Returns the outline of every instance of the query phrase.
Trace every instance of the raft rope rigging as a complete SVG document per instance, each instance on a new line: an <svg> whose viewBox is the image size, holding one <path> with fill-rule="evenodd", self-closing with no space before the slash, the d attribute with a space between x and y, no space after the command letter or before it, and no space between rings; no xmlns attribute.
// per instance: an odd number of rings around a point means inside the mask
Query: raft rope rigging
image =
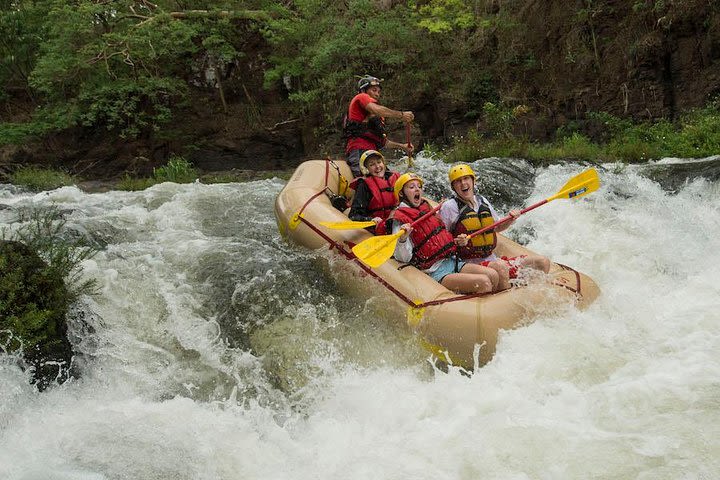
<svg viewBox="0 0 720 480"><path fill-rule="evenodd" d="M352 243L345 246L329 237L325 233L302 216L304 210L315 199L330 190L328 185L331 165L338 171L339 179L339 190L343 180L347 183L336 164L328 157L325 162L326 167L325 172L324 188L310 197L291 220L291 228L295 228L300 221L305 224L319 236L328 242L330 250L335 249L349 260L353 261L357 264L370 276L375 279L415 311L428 307L490 295L486 293L482 293L459 295L449 298L419 303L412 300L387 282L361 261L352 253ZM570 267L562 264L556 264L565 270L569 270L575 273L577 289L560 282L554 282L555 285L565 288L578 295L581 290L581 278L578 272Z"/></svg>

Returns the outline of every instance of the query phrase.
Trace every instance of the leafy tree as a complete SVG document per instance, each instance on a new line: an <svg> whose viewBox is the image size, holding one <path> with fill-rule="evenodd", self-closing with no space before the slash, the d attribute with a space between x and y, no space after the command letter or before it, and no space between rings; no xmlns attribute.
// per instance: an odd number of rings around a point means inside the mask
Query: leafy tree
<svg viewBox="0 0 720 480"><path fill-rule="evenodd" d="M34 1L4 2L0 18L0 28L4 38L15 38L25 30L32 40L5 41L1 48L10 51L20 44L29 51L0 65L5 73L0 79L7 84L11 70L15 79L25 79L27 85L41 96L35 120L36 127L28 129L11 128L11 133L40 133L74 126L99 127L118 132L123 138L150 134L170 119L172 111L186 99L191 82L198 83L204 68L219 69L243 55L239 47L247 31L237 28L239 23L266 18L265 12L247 10L248 3L261 6L261 2L227 1L223 2L122 0L107 1L83 0L47 0L37 7Z"/></svg>
<svg viewBox="0 0 720 480"><path fill-rule="evenodd" d="M473 2L469 2L461 0L431 0L428 2L418 2L417 10L420 18L418 25L434 33L449 32L453 30L470 28L476 26L475 4L482 3L477 1Z"/></svg>
<svg viewBox="0 0 720 480"><path fill-rule="evenodd" d="M37 52L40 44L46 33L46 27L45 8L35 2L23 0L0 0L0 84L6 88L0 89L0 102L8 91L18 90L30 94L28 87L28 78L34 66Z"/></svg>
<svg viewBox="0 0 720 480"><path fill-rule="evenodd" d="M392 8L378 11L378 2L370 0L349 0L345 2L326 0L298 0L281 12L277 18L269 22L264 34L273 47L272 66L265 74L266 86L282 82L290 85L290 97L300 112L315 116L327 125L338 119L347 106L347 102L355 92L356 79L363 74L372 74L386 79L382 102L404 108L430 103L436 105L446 103L450 109L470 95L478 101L477 112L485 100L495 100L487 73L480 70L479 46L475 37L474 8L466 7L463 1L429 2L438 8L433 10L416 2L395 2ZM427 28L433 24L447 21L452 28ZM462 4L460 15L452 9ZM397 104L402 97L403 104Z"/></svg>

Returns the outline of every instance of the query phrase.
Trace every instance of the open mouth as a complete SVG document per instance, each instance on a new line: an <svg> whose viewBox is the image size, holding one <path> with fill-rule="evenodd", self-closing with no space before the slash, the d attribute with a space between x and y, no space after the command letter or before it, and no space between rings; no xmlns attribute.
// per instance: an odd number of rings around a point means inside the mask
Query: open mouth
<svg viewBox="0 0 720 480"><path fill-rule="evenodd" d="M420 192L416 192L411 195L411 200L412 200L414 204L419 204L419 203L421 199L421 194Z"/></svg>

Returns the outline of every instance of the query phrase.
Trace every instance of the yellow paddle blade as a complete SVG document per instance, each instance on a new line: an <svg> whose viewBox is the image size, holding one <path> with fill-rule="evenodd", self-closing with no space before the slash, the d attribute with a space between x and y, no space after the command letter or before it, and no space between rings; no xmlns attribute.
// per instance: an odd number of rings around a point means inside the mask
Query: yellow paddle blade
<svg viewBox="0 0 720 480"><path fill-rule="evenodd" d="M356 257L371 268L375 268L381 265L393 255L398 239L404 234L404 230L400 230L396 234L379 236L372 237L365 240L354 246L352 250Z"/></svg>
<svg viewBox="0 0 720 480"><path fill-rule="evenodd" d="M375 226L375 222L371 221L343 221L341 222L319 222L320 224L331 229L337 229L341 230L348 229L360 229Z"/></svg>
<svg viewBox="0 0 720 480"><path fill-rule="evenodd" d="M597 171L593 167L577 175L569 180L561 189L558 193L546 200L551 201L559 198L570 199L580 197L588 194L599 189L600 183Z"/></svg>

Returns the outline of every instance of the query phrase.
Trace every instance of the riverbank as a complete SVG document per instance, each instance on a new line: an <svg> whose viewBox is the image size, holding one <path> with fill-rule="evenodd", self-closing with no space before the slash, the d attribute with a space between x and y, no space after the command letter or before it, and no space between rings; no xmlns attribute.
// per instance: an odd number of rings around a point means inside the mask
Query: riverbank
<svg viewBox="0 0 720 480"><path fill-rule="evenodd" d="M154 177L131 177L127 175L123 177L106 179L76 177L60 171L34 168L19 171L21 175L11 175L4 179L9 183L35 191L45 191L67 186L74 185L88 193L102 193L114 190L137 191L165 181L174 181L178 183L191 183L197 181L206 184L240 182L245 182L273 178L289 179L295 169L260 170L237 169L203 172L190 168L183 174L171 179L161 175Z"/></svg>
<svg viewBox="0 0 720 480"><path fill-rule="evenodd" d="M76 15L69 16L61 4L46 8L23 2L0 14L7 24L6 69L0 80L0 173L33 164L95 179L128 175L146 176L178 154L203 171L294 168L306 159L343 155L342 118L352 97L357 93L357 76L367 73L383 78L382 104L394 109L411 110L415 115L411 141L420 149L429 144L444 146L476 129L487 139L509 109L523 114L510 133L527 138L526 143L554 141L576 131L596 142L604 141L602 124L583 130L597 111L639 122L663 119L674 122L690 109L703 107L720 93L720 5L702 0L663 2L578 2L491 1L458 5L437 1L431 9L422 2L380 2L384 7L367 9L362 2L341 2L316 10L316 5L293 5L287 9L268 6L259 13L210 11L195 1L186 4L187 12L168 12L153 4L141 19L131 5L99 4L82 0ZM402 122L389 118L388 138L404 141ZM86 30L83 25L93 25L102 17L103 28ZM357 38L366 38L369 48L357 49ZM639 148L636 157L657 158ZM496 106L490 113L483 107L489 103ZM68 37L78 41L68 50ZM366 26L379 22L369 35ZM410 68L398 69L399 59Z"/></svg>
<svg viewBox="0 0 720 480"><path fill-rule="evenodd" d="M605 113L589 115L588 120L554 131L555 140L546 142L531 141L521 130L526 109L485 103L484 110L485 127L470 129L466 135L453 137L448 145L434 145L428 142L422 150L425 154L450 164L461 162L470 163L482 158L523 158L536 165L545 165L567 160L600 163L636 163L665 158L705 158L720 154L720 100L716 99L703 108L687 111L676 123L665 120L637 123ZM86 192L102 192L110 190L141 190L161 182L188 183L198 181L205 183L243 182L274 177L289 179L296 165L275 165L271 162L255 164L253 168L226 168L226 163L192 155L186 157L172 154L165 164L140 170L124 169L112 162L99 167L82 169L80 174L74 174L62 169L33 166L22 166L8 172L1 172L0 179L35 191L50 190L67 185L77 185ZM385 153L390 160L396 153L391 151ZM107 173L109 169L116 173L108 177Z"/></svg>

